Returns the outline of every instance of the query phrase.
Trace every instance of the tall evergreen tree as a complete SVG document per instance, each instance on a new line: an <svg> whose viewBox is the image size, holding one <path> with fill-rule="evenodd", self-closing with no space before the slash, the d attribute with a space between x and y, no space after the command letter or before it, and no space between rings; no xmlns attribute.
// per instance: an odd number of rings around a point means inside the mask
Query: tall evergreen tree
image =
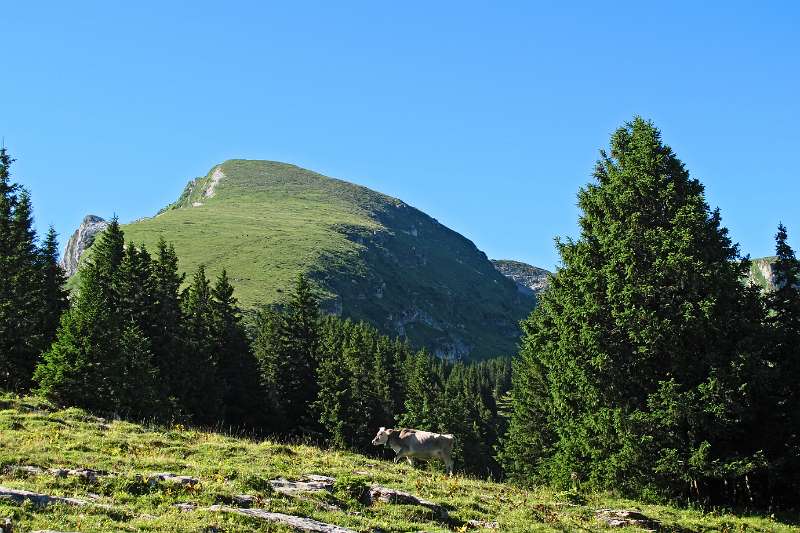
<svg viewBox="0 0 800 533"><path fill-rule="evenodd" d="M41 291L40 300L41 304L39 315L41 336L41 343L38 350L41 354L48 349L55 338L61 316L69 305L65 273L58 263L58 244L55 229L51 226L43 243L40 252L40 261Z"/></svg>
<svg viewBox="0 0 800 533"><path fill-rule="evenodd" d="M178 259L173 246L167 244L162 236L157 247L157 254L152 265L152 276L153 304L149 314L150 325L148 332L150 338L154 364L158 370L162 388L161 396L164 398L166 406L174 414L178 414L181 410L182 399L186 396L188 383L184 376L186 367L186 352L183 334L183 315L180 299L180 288L186 276L178 272Z"/></svg>
<svg viewBox="0 0 800 533"><path fill-rule="evenodd" d="M253 427L262 426L267 423L265 396L259 384L257 362L252 352L243 326L239 306L225 269L224 268L211 291L213 308L214 330L217 346L217 358L219 366L219 376L224 386L223 397L226 421L232 425Z"/></svg>
<svg viewBox="0 0 800 533"><path fill-rule="evenodd" d="M441 376L437 374L436 364L427 351L421 350L410 359L408 364L406 385L405 410L399 421L401 426L432 431L440 430L439 410L443 392L443 387Z"/></svg>
<svg viewBox="0 0 800 533"><path fill-rule="evenodd" d="M349 387L352 376L344 355L344 349L352 324L349 320L343 321L335 317L328 317L322 322L318 354L319 363L316 376L318 394L313 406L319 422L326 432L329 444L338 448L349 448L355 444L351 421L348 417L353 413L350 409L352 394Z"/></svg>
<svg viewBox="0 0 800 533"><path fill-rule="evenodd" d="M151 337L152 322L151 315L155 302L155 291L153 285L153 275L152 258L144 246L137 248L133 242L129 242L125 248L124 256L120 265L119 280L119 311L124 324L133 323L142 335Z"/></svg>
<svg viewBox="0 0 800 533"><path fill-rule="evenodd" d="M78 291L72 307L63 317L54 344L44 355L42 363L36 369L35 378L38 382L40 392L61 403L103 411L134 412L136 407L126 403L130 398L122 393L128 369L128 362L120 344L124 324L120 315L120 270L125 253L123 233L115 217L93 245L91 257L81 267Z"/></svg>
<svg viewBox="0 0 800 533"><path fill-rule="evenodd" d="M52 312L57 316L56 310L47 299L49 295L44 263L47 250L38 248L36 232L33 227L32 208L29 194L19 185L10 181L10 166L13 161L4 147L0 151L0 388L22 392L30 387L32 374L40 353L52 338L52 320L48 320L48 313Z"/></svg>
<svg viewBox="0 0 800 533"><path fill-rule="evenodd" d="M4 324L5 349L0 359L3 368L0 373L4 388L19 391L27 389L41 343L36 321L38 306L38 290L36 262L35 234L32 228L29 198L23 189L20 194L12 199L13 211L8 226L7 243L9 247L5 263L8 268L6 273L7 295L2 305L0 321Z"/></svg>
<svg viewBox="0 0 800 533"><path fill-rule="evenodd" d="M545 480L568 487L574 474L593 487L722 498L727 498L759 464L747 435L750 398L748 376L754 365L751 333L760 316L757 297L740 283L748 267L722 227L719 212L708 210L701 183L691 177L652 124L638 117L612 135L610 155L602 152L594 174L597 181L579 192L581 238L557 243L563 266L526 323L520 361L514 378L514 412L503 458L507 470L519 481Z"/></svg>
<svg viewBox="0 0 800 533"><path fill-rule="evenodd" d="M770 463L768 483L774 496L772 503L797 504L800 500L800 392L797 385L800 380L800 262L789 244L786 227L780 224L776 236L776 258L773 264L773 275L774 289L767 295L769 343L770 347L766 367L767 378L759 394L762 408L759 413L760 429L757 433L765 440L764 444Z"/></svg>
<svg viewBox="0 0 800 533"><path fill-rule="evenodd" d="M216 424L224 417L224 385L220 378L219 369L218 347L214 329L214 310L210 284L205 274L205 267L201 265L193 277L191 285L186 289L183 300L184 326L184 337L186 352L185 360L186 366L183 370L184 388L187 392L182 400L185 413L193 422L203 424Z"/></svg>
<svg viewBox="0 0 800 533"><path fill-rule="evenodd" d="M263 313L262 325L257 340L256 352L262 369L263 381L270 391L277 419L283 426L283 430L290 433L315 431L317 424L311 404L315 401L317 394L316 370L318 363L318 352L320 320L319 304L306 277L299 274L294 290L284 312L278 313L267 311Z"/></svg>

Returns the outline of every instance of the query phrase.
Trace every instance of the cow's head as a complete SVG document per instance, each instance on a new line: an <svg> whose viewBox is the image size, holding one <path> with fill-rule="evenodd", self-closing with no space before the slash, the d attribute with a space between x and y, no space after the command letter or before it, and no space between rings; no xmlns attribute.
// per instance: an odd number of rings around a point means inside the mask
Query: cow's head
<svg viewBox="0 0 800 533"><path fill-rule="evenodd" d="M387 430L385 427L381 427L378 432L374 439L372 440L372 444L376 446L380 445L384 445L387 443L389 435L391 430Z"/></svg>

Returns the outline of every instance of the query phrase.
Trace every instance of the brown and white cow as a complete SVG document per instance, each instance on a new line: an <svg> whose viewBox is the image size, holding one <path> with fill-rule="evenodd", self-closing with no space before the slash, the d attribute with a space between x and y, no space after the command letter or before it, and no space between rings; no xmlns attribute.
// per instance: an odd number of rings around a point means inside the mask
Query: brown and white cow
<svg viewBox="0 0 800 533"><path fill-rule="evenodd" d="M372 442L373 446L384 445L393 449L396 454L394 459L395 463L402 458L406 458L410 465L414 466L414 459L438 459L442 460L448 473L453 474L453 462L451 456L455 438L453 434L441 434L425 431L405 428L397 429L388 429L381 427Z"/></svg>

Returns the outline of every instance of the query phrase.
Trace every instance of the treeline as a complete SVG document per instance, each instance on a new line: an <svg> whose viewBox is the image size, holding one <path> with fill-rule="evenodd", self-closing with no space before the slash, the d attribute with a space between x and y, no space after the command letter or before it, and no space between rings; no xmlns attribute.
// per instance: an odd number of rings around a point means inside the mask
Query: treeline
<svg viewBox="0 0 800 533"><path fill-rule="evenodd" d="M750 267L722 225L719 210L709 210L701 183L692 178L652 124L638 117L612 135L610 153L602 152L591 183L579 192L580 238L558 242L562 265L525 326L520 356L515 366L512 419L500 459L508 475L519 483L613 491L650 500L680 498L703 502L766 507L800 505L800 265L788 244L786 229L780 225L776 238L775 290L766 292L746 282Z"/></svg>
<svg viewBox="0 0 800 533"><path fill-rule="evenodd" d="M186 284L173 248L162 239L153 253L126 240L116 218L96 240L81 267L77 285L68 308L63 275L56 263L56 236L52 230L39 249L30 214L30 199L18 185L10 183L8 172L11 162L3 152L2 236L3 286L0 321L5 349L0 355L3 371L3 390L39 393L59 403L135 419L159 420L238 429L252 434L293 437L370 454L386 453L370 445L378 427L401 424L457 435L456 461L463 470L481 475L500 476L499 466L492 457L504 421L497 414L497 402L511 387L511 360L499 359L476 364L447 363L422 351L413 351L405 341L381 335L372 326L321 314L310 280L300 276L286 303L261 309L246 328L231 283L225 270L212 283L201 266Z"/></svg>

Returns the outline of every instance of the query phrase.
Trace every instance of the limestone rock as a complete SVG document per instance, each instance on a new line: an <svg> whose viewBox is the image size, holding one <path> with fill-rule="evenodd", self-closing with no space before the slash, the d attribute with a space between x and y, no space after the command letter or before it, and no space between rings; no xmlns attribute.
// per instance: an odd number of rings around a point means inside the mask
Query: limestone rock
<svg viewBox="0 0 800 533"><path fill-rule="evenodd" d="M178 475L171 473L153 473L148 478L148 484L155 485L160 482L164 482L189 486L193 486L199 483L199 479L190 476Z"/></svg>
<svg viewBox="0 0 800 533"><path fill-rule="evenodd" d="M314 475L307 475L302 480L292 481L282 478L275 479L270 481L272 488L277 492L284 494L291 495L304 492L318 492L323 491L332 492L335 480L331 477Z"/></svg>
<svg viewBox="0 0 800 533"><path fill-rule="evenodd" d="M610 527L637 527L649 531L655 531L659 530L660 526L659 522L644 515L640 511L630 510L598 509L595 513L596 519L604 523Z"/></svg>
<svg viewBox="0 0 800 533"><path fill-rule="evenodd" d="M311 533L356 533L354 530L318 521L313 519L280 513L270 512L259 509L242 509L218 505L213 505L206 509L213 511L238 514L244 516L256 518L271 522L279 523L287 525L299 531Z"/></svg>
<svg viewBox="0 0 800 533"><path fill-rule="evenodd" d="M109 223L102 218L94 215L86 215L80 225L70 238L65 248L59 263L69 278L76 273L78 268L79 260L83 253L93 244L95 237L107 227Z"/></svg>
<svg viewBox="0 0 800 533"><path fill-rule="evenodd" d="M53 496L24 490L0 486L0 499L7 499L19 503L30 501L37 506L44 506L52 504L59 503L75 506L82 506L91 505L108 509L112 508L106 505L90 502L77 498Z"/></svg>
<svg viewBox="0 0 800 533"><path fill-rule="evenodd" d="M420 505L429 509L442 520L446 520L448 516L447 510L442 506L433 502L418 497L407 492L377 485L371 485L369 492L370 503L377 501L388 503L406 505Z"/></svg>

